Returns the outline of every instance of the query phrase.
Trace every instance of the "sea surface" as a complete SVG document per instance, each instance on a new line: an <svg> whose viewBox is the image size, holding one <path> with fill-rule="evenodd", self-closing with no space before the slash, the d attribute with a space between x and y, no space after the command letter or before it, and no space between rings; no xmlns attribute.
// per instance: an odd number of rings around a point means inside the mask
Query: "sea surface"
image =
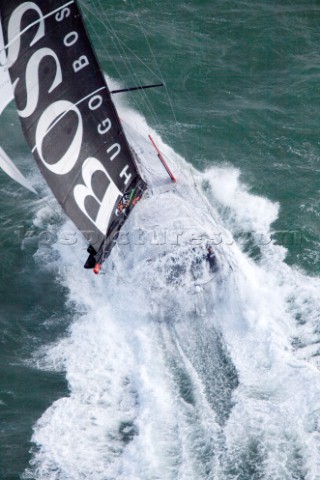
<svg viewBox="0 0 320 480"><path fill-rule="evenodd" d="M152 195L137 207L126 227L130 230L143 229L152 224L169 233L176 227L185 232L192 225L214 234L219 268L217 278L198 288L188 272L194 249L155 240L148 246L118 244L101 277L82 270L86 247L48 190L27 149L13 105L9 106L0 119L0 144L39 191L38 197L27 191L0 172L1 201L0 378L0 480L320 480L320 133L320 3L315 0L160 0L80 0L94 46L110 85L123 87L164 82L166 87L114 97L122 119L128 124L128 133L137 150L143 151L148 133L152 133L178 179L177 194Z"/></svg>

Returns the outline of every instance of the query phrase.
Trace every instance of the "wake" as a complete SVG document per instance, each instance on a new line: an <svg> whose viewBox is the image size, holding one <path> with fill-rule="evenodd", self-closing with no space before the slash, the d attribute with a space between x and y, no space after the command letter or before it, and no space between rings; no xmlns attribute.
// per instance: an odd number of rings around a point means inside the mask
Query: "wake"
<svg viewBox="0 0 320 480"><path fill-rule="evenodd" d="M271 242L263 246L258 242L262 235L271 235L271 223L278 217L278 206L253 195L240 183L238 171L226 168L213 168L202 174L196 171L163 142L156 132L152 133L163 154L170 162L179 182L173 187L163 180L166 175L145 138L150 130L141 116L120 103L118 107L131 144L143 161L142 170L151 188L148 196L137 206L127 222L102 276L97 278L88 274L70 253L71 248L57 243L55 248L63 265L70 267L68 274L61 274L60 281L68 288L70 300L80 310L70 327L68 336L47 347L37 360L39 367L65 371L71 395L55 402L36 423L32 440L36 446L26 478L51 479L137 480L238 479L316 479L319 471L319 410L320 384L314 348L309 345L316 340L318 278L311 279L284 263L285 249ZM194 266L195 257L201 259L208 241L213 244L218 258L219 270L214 281L207 282L199 293L195 288L196 281L207 276L205 261ZM239 248L231 236L254 231L252 243L259 249L259 261L254 261ZM304 339L305 348L295 349L295 338ZM297 322L297 313L306 323ZM67 221L61 229L71 229Z"/></svg>

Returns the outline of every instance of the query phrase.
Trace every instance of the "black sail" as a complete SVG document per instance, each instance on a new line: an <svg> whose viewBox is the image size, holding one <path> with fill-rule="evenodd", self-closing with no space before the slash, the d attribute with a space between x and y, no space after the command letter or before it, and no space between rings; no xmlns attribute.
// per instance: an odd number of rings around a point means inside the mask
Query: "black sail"
<svg viewBox="0 0 320 480"><path fill-rule="evenodd" d="M91 45L76 1L56 0L35 0L31 1L0 0L0 12L10 76L13 85L16 103L24 134L42 173L61 206L97 252L102 244L108 244L108 237L115 237L125 218L123 206L127 206L145 187L136 167L132 152L129 146L104 78Z"/></svg>

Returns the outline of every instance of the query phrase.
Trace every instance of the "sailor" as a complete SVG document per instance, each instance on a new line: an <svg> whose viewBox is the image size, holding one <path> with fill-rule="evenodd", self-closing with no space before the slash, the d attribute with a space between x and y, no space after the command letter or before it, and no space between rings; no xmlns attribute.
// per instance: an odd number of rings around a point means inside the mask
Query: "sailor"
<svg viewBox="0 0 320 480"><path fill-rule="evenodd" d="M121 200L117 207L116 212L115 211L116 216L120 216L123 213L125 213L125 206L122 200Z"/></svg>
<svg viewBox="0 0 320 480"><path fill-rule="evenodd" d="M209 246L207 247L207 251L206 260L207 260L209 264L209 268L211 272L216 272L218 269L217 265L217 261L216 256L211 246Z"/></svg>

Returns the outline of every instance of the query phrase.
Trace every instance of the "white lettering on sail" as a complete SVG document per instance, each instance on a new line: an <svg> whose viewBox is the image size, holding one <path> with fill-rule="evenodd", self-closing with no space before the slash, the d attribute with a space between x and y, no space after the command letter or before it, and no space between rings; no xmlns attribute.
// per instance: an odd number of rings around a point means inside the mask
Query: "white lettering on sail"
<svg viewBox="0 0 320 480"><path fill-rule="evenodd" d="M66 100L61 100L53 103L43 112L38 122L36 133L36 146L40 159L49 170L55 174L62 175L69 173L77 162L81 149L83 134L83 122L81 113L77 107L72 103ZM77 130L73 139L66 153L56 163L52 164L47 163L43 157L42 147L44 138L59 120L66 112L75 112L78 118Z"/></svg>
<svg viewBox="0 0 320 480"><path fill-rule="evenodd" d="M116 143L107 149L107 153L109 154L110 153L115 149L116 150L112 155L110 158L111 161L113 161L119 154L121 150L120 144Z"/></svg>
<svg viewBox="0 0 320 480"><path fill-rule="evenodd" d="M87 57L84 55L83 55L79 57L79 59L73 62L73 68L75 73L79 72L83 68L89 65L89 61Z"/></svg>
<svg viewBox="0 0 320 480"><path fill-rule="evenodd" d="M85 185L76 185L73 192L76 203L81 210L92 223L105 235L107 230L108 225L113 209L115 203L121 193L108 174L102 163L95 158L90 157L82 164L82 175ZM91 184L94 173L99 171L103 172L109 182L101 202L94 192ZM91 197L96 201L99 206L98 214L94 220L87 211L85 204L86 197Z"/></svg>
<svg viewBox="0 0 320 480"><path fill-rule="evenodd" d="M102 103L103 103L103 99L101 95L95 95L89 100L88 105L90 109L91 110L93 111L101 107Z"/></svg>
<svg viewBox="0 0 320 480"><path fill-rule="evenodd" d="M31 47L45 35L45 24L43 14L39 7L33 2L24 2L14 10L10 18L8 25L8 63L10 67L15 63L19 55L21 43L20 36L21 38L21 24L22 18L25 13L30 10L35 10L38 14L40 19L39 23L38 30L34 38L30 44Z"/></svg>
<svg viewBox="0 0 320 480"><path fill-rule="evenodd" d="M132 173L128 174L127 171L129 167L129 165L126 165L123 169L120 174L120 177L125 179L124 182L124 183L126 186L129 182L132 176Z"/></svg>
<svg viewBox="0 0 320 480"><path fill-rule="evenodd" d="M45 57L50 56L55 60L56 66L56 72L54 80L48 92L51 93L62 81L62 72L59 60L55 52L48 48L42 48L35 52L31 57L26 68L26 85L27 103L26 107L18 112L21 117L26 118L33 114L37 106L39 99L39 67L41 62ZM15 89L17 84L19 81L19 77L13 84Z"/></svg>
<svg viewBox="0 0 320 480"><path fill-rule="evenodd" d="M73 8L66 8L73 0L46 14L42 13L37 3L41 4L41 0L28 1L20 0L21 5L14 10L8 22L8 59L10 68L21 60L11 73L16 76L13 82L21 109L18 115L31 121L23 123L28 130L28 141L34 145L33 151L37 151L37 162L46 170L45 175L54 192L76 223L78 218L80 226L91 222L90 229L94 226L105 236L115 207L135 175L134 167L130 168L130 154L126 166L121 158L122 148L128 148L121 137L121 129L118 137L109 133L117 119L109 107L111 120L108 116L108 105L104 105L104 98L108 99L108 89L105 98L102 91L107 88L99 82L86 83L82 98L80 90L69 88L72 82L77 83L78 72L86 72L91 60L90 49L78 48L79 37L82 41L81 23L78 30ZM60 23L56 39L51 36L56 34L49 19L47 28L44 22L50 17ZM59 57L65 53L70 60L63 75ZM96 133L88 128L88 132L83 132L87 122L85 115L89 115ZM105 146L91 146L91 138L95 138L100 134L99 143ZM92 151L97 151L97 157L103 156L100 160L91 156L83 162L83 157L89 156ZM42 39L47 32L50 48L42 48L45 43ZM54 142L62 143L56 149L51 147ZM115 169L108 163L114 161L118 162ZM21 37L27 30L28 32L22 45ZM26 52L28 42L33 49ZM4 53L0 59L5 61ZM66 126L67 132L61 131ZM61 133L63 138L56 138Z"/></svg>
<svg viewBox="0 0 320 480"><path fill-rule="evenodd" d="M100 135L102 135L108 132L110 129L112 125L112 124L109 118L107 118L104 120L98 125L97 130Z"/></svg>
<svg viewBox="0 0 320 480"><path fill-rule="evenodd" d="M66 47L70 47L74 45L77 41L79 37L79 35L77 32L73 31L73 32L68 33L65 37L63 41L63 42Z"/></svg>
<svg viewBox="0 0 320 480"><path fill-rule="evenodd" d="M71 12L69 8L64 8L64 9L57 13L55 17L56 21L60 22L69 16Z"/></svg>

